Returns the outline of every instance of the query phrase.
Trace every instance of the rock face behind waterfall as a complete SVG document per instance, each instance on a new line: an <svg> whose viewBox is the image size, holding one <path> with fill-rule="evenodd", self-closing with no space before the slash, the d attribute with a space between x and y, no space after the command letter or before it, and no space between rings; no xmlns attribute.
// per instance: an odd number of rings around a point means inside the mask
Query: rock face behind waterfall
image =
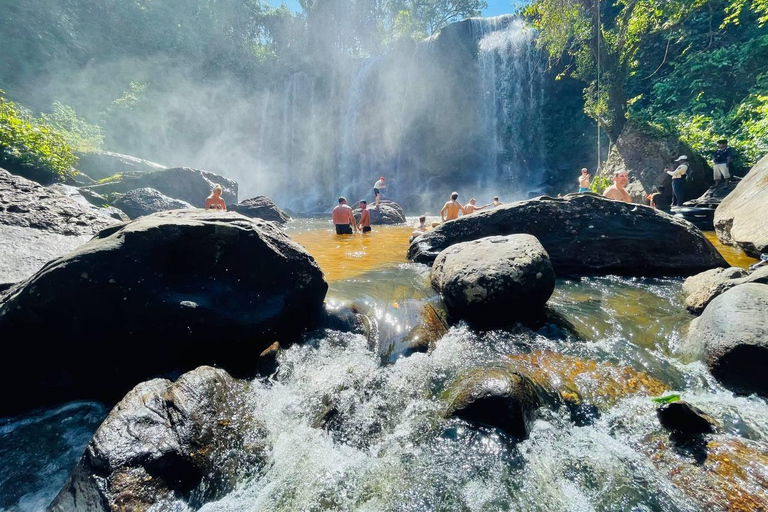
<svg viewBox="0 0 768 512"><path fill-rule="evenodd" d="M722 201L715 211L714 222L718 238L724 243L738 247L751 256L758 258L760 253L768 252L768 209L768 155L760 160L739 183L733 192Z"/></svg>
<svg viewBox="0 0 768 512"><path fill-rule="evenodd" d="M547 253L535 237L525 234L495 236L453 245L442 251L435 260L431 274L432 285L440 292L451 315L457 318L462 318L481 326L501 326L525 316L540 312L555 288L555 276Z"/></svg>
<svg viewBox="0 0 768 512"><path fill-rule="evenodd" d="M103 151L99 152L79 153L77 169L91 178L98 180L117 174L136 172L149 172L167 169L166 166L136 157L113 152Z"/></svg>
<svg viewBox="0 0 768 512"><path fill-rule="evenodd" d="M291 217L284 212L269 198L265 196L257 196L253 198L247 199L237 204L228 205L227 208L230 211L234 211L251 218L258 218L283 224L289 221Z"/></svg>
<svg viewBox="0 0 768 512"><path fill-rule="evenodd" d="M237 203L238 185L235 181L207 171L184 167L182 168L173 168L148 172L128 172L117 175L111 181L87 187L88 189L101 194L106 194L114 192L122 193L141 188L150 188L155 189L168 197L185 201L197 207L204 207L206 198L210 195L214 184L220 184L223 190L222 197L227 205Z"/></svg>
<svg viewBox="0 0 768 512"><path fill-rule="evenodd" d="M405 223L406 219L404 211L400 205L394 202L385 200L381 200L378 208L374 207L374 203L368 204L368 210L370 211L371 225L400 224ZM361 209L357 208L352 212L359 223L361 215Z"/></svg>
<svg viewBox="0 0 768 512"><path fill-rule="evenodd" d="M0 169L0 247L0 284L18 282L31 276L50 260L56 258L85 243L102 229L119 222L111 216L112 210L95 208L31 181Z"/></svg>
<svg viewBox="0 0 768 512"><path fill-rule="evenodd" d="M686 275L728 264L701 232L689 223L645 206L624 203L589 194L578 194L559 199L544 197L510 204L447 222L414 240L408 251L408 257L416 262L431 263L440 251L454 244L489 236L527 233L537 237L549 255L556 275L580 275L613 273L623 275Z"/></svg>
<svg viewBox="0 0 768 512"><path fill-rule="evenodd" d="M245 400L245 383L234 379L222 370L209 367L201 367L183 375L174 383L164 379L157 379L139 384L122 399L98 429L64 487L49 508L49 512L103 512L123 510L146 510L152 506L165 510L195 509L230 492L240 480L264 466L266 459L265 437L252 407Z"/></svg>
<svg viewBox="0 0 768 512"><path fill-rule="evenodd" d="M50 262L34 276L10 289L0 301L0 338L14 340L19 358L33 365L15 365L2 373L0 383L7 386L24 382L25 391L3 401L2 408L31 407L47 401L80 398L116 399L138 381L170 371L187 370L203 364L215 364L239 375L251 375L260 353L275 341L290 343L305 329L313 327L327 289L321 270L309 254L271 222L249 219L236 213L199 210L179 210L155 214L104 230L93 240L64 257ZM37 340L28 344L20 340Z"/></svg>

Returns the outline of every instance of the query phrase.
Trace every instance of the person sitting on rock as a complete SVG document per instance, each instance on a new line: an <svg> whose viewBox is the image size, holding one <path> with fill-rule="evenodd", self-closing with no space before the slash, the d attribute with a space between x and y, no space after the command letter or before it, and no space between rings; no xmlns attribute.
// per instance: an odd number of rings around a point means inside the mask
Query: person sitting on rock
<svg viewBox="0 0 768 512"><path fill-rule="evenodd" d="M454 191L451 195L450 201L446 202L440 213L441 213L441 218L444 223L447 220L454 220L458 218L460 212L466 216L467 213L463 205L460 204L457 200L458 196L458 192Z"/></svg>
<svg viewBox="0 0 768 512"><path fill-rule="evenodd" d="M206 209L214 209L219 210L226 211L226 206L224 201L221 196L223 190L220 184L215 184L212 190L212 194L206 199L205 206Z"/></svg>
<svg viewBox="0 0 768 512"><path fill-rule="evenodd" d="M371 232L370 217L370 212L367 208L367 201L363 200L360 200L359 203L361 210L361 219L357 229L363 233L367 233Z"/></svg>
<svg viewBox="0 0 768 512"><path fill-rule="evenodd" d="M625 170L616 170L613 175L614 184L605 189L603 196L615 200L631 203L632 201L631 196L626 192L625 187L628 182L628 172Z"/></svg>
<svg viewBox="0 0 768 512"><path fill-rule="evenodd" d="M354 217L352 209L347 203L346 197L341 196L338 200L338 205L332 209L332 220L335 226L336 233L337 235L346 234L353 234L353 228L355 233L357 230L357 224Z"/></svg>
<svg viewBox="0 0 768 512"><path fill-rule="evenodd" d="M489 206L489 205L480 206L476 206L476 200L477 199L474 198L470 199L469 204L464 207L465 209L466 214L470 214L483 209Z"/></svg>

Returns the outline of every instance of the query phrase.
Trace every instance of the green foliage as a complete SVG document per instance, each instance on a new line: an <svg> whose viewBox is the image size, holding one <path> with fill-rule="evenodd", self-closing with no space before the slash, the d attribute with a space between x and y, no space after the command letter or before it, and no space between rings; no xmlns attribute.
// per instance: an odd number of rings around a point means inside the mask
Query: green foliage
<svg viewBox="0 0 768 512"><path fill-rule="evenodd" d="M63 178L73 173L73 166L77 160L71 146L67 143L66 136L59 132L54 128L46 124L44 120L36 120L24 109L5 99L4 92L0 90L0 164L16 169L22 169L26 168L44 172L58 178Z"/></svg>
<svg viewBox="0 0 768 512"><path fill-rule="evenodd" d="M70 146L76 150L82 152L94 152L103 149L104 132L98 125L91 124L77 116L77 113L73 107L61 103L57 101L53 103L50 113L45 113L41 114L41 121L59 132Z"/></svg>
<svg viewBox="0 0 768 512"><path fill-rule="evenodd" d="M658 404L667 404L678 401L682 398L680 394L669 394L671 395L666 395L658 397L651 398L651 400Z"/></svg>
<svg viewBox="0 0 768 512"><path fill-rule="evenodd" d="M593 178L590 189L593 193L602 195L606 188L608 188L612 183L611 178L606 176L597 175Z"/></svg>

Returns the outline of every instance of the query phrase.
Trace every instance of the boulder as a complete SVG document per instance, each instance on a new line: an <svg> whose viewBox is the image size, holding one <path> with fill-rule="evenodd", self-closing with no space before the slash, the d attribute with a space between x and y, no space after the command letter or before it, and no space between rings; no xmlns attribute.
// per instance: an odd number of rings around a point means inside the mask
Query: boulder
<svg viewBox="0 0 768 512"><path fill-rule="evenodd" d="M108 200L99 194L73 186L64 184L52 184L48 188L66 196L84 206L89 208L95 213L108 216L122 223L131 219L119 209L108 205Z"/></svg>
<svg viewBox="0 0 768 512"><path fill-rule="evenodd" d="M132 156L113 152L103 151L78 153L78 159L77 170L94 179L99 180L118 174L137 172L149 172L167 169L168 167L157 163Z"/></svg>
<svg viewBox="0 0 768 512"><path fill-rule="evenodd" d="M690 356L703 358L713 375L727 387L738 393L755 393L768 398L768 382L765 378L765 369L768 365L768 284L746 283L735 287L713 299L706 307L701 316L692 321L685 344L681 349Z"/></svg>
<svg viewBox="0 0 768 512"><path fill-rule="evenodd" d="M734 190L722 201L715 211L714 224L718 239L723 243L741 248L744 252L753 257L759 258L761 253L768 252L768 230L766 224L768 217L768 154L760 160L738 184Z"/></svg>
<svg viewBox="0 0 768 512"><path fill-rule="evenodd" d="M223 190L222 197L226 204L237 204L238 185L235 181L210 172L185 167L183 168L173 168L148 172L127 172L116 175L97 185L90 186L85 188L104 195L111 193L122 193L141 188L152 188L169 197L185 201L196 207L204 208L206 197L211 195L212 189L215 184L220 184Z"/></svg>
<svg viewBox="0 0 768 512"><path fill-rule="evenodd" d="M168 197L156 190L151 188L141 188L126 192L113 202L113 205L123 211L132 219L162 211L194 208L190 203Z"/></svg>
<svg viewBox="0 0 768 512"><path fill-rule="evenodd" d="M401 224L406 222L405 212L400 205L394 202L387 200L380 200L379 207L375 207L373 203L368 204L368 209L370 213L372 225ZM352 211L358 223L361 217L361 209L357 208Z"/></svg>
<svg viewBox="0 0 768 512"><path fill-rule="evenodd" d="M623 203L592 194L570 194L562 198L543 197L504 205L444 223L414 240L409 247L408 258L416 262L431 263L442 250L454 244L491 236L525 233L535 236L547 252L556 275L618 274L623 275L688 275L712 268L728 266L724 259L700 231L689 223L647 206Z"/></svg>
<svg viewBox="0 0 768 512"><path fill-rule="evenodd" d="M0 169L0 255L0 284L12 283L24 280L36 272L49 260L56 258L85 243L102 229L119 222L111 216L109 211L96 208L34 182Z"/></svg>
<svg viewBox="0 0 768 512"><path fill-rule="evenodd" d="M207 367L201 367L183 375L174 383L164 379L156 379L136 385L113 409L94 435L65 485L48 508L49 512L107 512L123 510L146 510L154 506L158 510L196 509L231 492L239 481L263 468L267 460L267 453L265 429L255 415L256 410L246 399L247 382L235 380L223 370Z"/></svg>
<svg viewBox="0 0 768 512"><path fill-rule="evenodd" d="M555 275L547 253L535 237L526 233L506 236L494 236L452 245L440 252L434 262L431 273L431 283L441 294L448 310L452 316L486 327L500 326L542 310L555 288Z"/></svg>
<svg viewBox="0 0 768 512"><path fill-rule="evenodd" d="M470 422L495 427L518 439L527 439L536 411L541 404L533 384L521 374L504 369L488 368L481 368L461 375L449 386L444 395L447 405L445 412L446 417L456 416Z"/></svg>
<svg viewBox="0 0 768 512"><path fill-rule="evenodd" d="M684 202L682 206L691 207L711 208L715 209L736 187L742 178L737 176L732 176L728 182L718 186L713 185L697 198Z"/></svg>
<svg viewBox="0 0 768 512"><path fill-rule="evenodd" d="M666 190L671 192L671 177L663 171L666 164L675 165L674 160L683 155L688 156L693 179L685 183L685 197L699 197L713 182L713 172L706 160L696 155L690 147L675 137L660 134L650 127L629 121L610 151L601 174L610 177L616 171L628 171L630 176L630 182L626 189L636 203L644 203L646 197L652 190L660 185L665 185Z"/></svg>
<svg viewBox="0 0 768 512"><path fill-rule="evenodd" d="M260 353L276 341L291 343L323 315L322 304L328 286L319 267L311 256L272 222L249 219L237 213L200 210L179 210L154 214L101 231L93 240L65 256L51 262L31 278L8 289L0 300L0 339L33 339L36 343L19 343L15 349L21 361L34 361L34 369L18 364L0 374L0 384L14 385L23 380L26 390L4 400L0 409L33 407L42 403L79 398L115 400L137 382L171 371L185 371L203 364L217 365L239 376L252 376Z"/></svg>
<svg viewBox="0 0 768 512"><path fill-rule="evenodd" d="M683 282L683 291L686 296L685 303L686 308L693 314L700 314L704 309L714 298L735 286L751 282L768 284L768 266L763 266L750 273L745 269L736 267L712 269L688 278Z"/></svg>
<svg viewBox="0 0 768 512"><path fill-rule="evenodd" d="M277 222L283 224L289 221L291 217L283 211L269 198L265 196L258 196L245 200L237 204L227 206L228 211L234 211L251 218L259 218L265 220Z"/></svg>
<svg viewBox="0 0 768 512"><path fill-rule="evenodd" d="M666 429L686 435L696 435L714 432L715 421L700 409L681 400L663 405L657 409L657 416L661 425Z"/></svg>

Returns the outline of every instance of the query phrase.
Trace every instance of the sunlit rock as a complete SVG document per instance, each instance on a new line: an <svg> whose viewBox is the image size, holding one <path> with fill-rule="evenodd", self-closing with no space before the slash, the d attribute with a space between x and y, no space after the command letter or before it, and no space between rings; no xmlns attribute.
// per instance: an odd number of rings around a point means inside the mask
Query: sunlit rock
<svg viewBox="0 0 768 512"><path fill-rule="evenodd" d="M461 375L450 385L443 395L447 403L446 416L455 416L471 422L495 427L519 439L527 439L536 410L541 405L533 384L525 376L505 369L489 368L481 368Z"/></svg>
<svg viewBox="0 0 768 512"><path fill-rule="evenodd" d="M413 241L408 252L408 259L418 262L430 264L442 250L454 244L490 236L526 233L535 236L547 251L556 275L618 274L623 275L688 275L728 264L702 232L687 222L646 206L613 201L593 194L575 194L559 198L542 197L501 206L444 223Z"/></svg>
<svg viewBox="0 0 768 512"><path fill-rule="evenodd" d="M127 172L107 178L101 183L86 188L104 195L116 192L122 193L141 188L152 188L169 197L187 202L196 207L204 208L206 198L211 194L213 186L217 184L222 185L222 197L226 204L237 204L238 185L235 181L217 174L201 170L184 167L166 169L148 172Z"/></svg>
<svg viewBox="0 0 768 512"><path fill-rule="evenodd" d="M193 208L190 203L168 197L156 190L151 188L141 188L126 192L113 202L113 205L123 211L132 219L162 211Z"/></svg>
<svg viewBox="0 0 768 512"><path fill-rule="evenodd" d="M686 295L685 306L691 313L700 314L704 309L715 297L736 286L750 282L763 283L768 283L768 266L763 266L750 273L745 269L734 267L713 269L687 278L683 284L683 291Z"/></svg>
<svg viewBox="0 0 768 512"><path fill-rule="evenodd" d="M401 224L406 222L405 214L401 206L393 201L385 200L381 200L377 208L372 201L368 206L372 225L397 224ZM361 217L361 210L358 206L353 212L358 223Z"/></svg>
<svg viewBox="0 0 768 512"><path fill-rule="evenodd" d="M768 154L760 160L738 184L734 191L725 198L716 209L714 219L715 229L718 237L723 243L741 248L744 252L753 257L758 258L761 253L768 252L768 228L766 228L768 216Z"/></svg>
<svg viewBox="0 0 768 512"><path fill-rule="evenodd" d="M661 425L668 430L686 435L694 435L714 432L715 421L700 409L682 400L662 405L657 410L657 416Z"/></svg>
<svg viewBox="0 0 768 512"><path fill-rule="evenodd" d="M765 371L768 365L768 284L746 283L735 287L718 296L708 304L701 315L692 322L682 352L690 356L701 358L705 361L713 375L726 386L740 393L755 393L768 398L768 381L765 377Z"/></svg>
<svg viewBox="0 0 768 512"><path fill-rule="evenodd" d="M431 280L434 287L440 292L451 315L457 318L465 319L480 326L500 326L541 310L555 289L555 276L547 253L534 236L520 234L507 236L495 236L453 245L442 251L436 258L431 271Z"/></svg>
<svg viewBox="0 0 768 512"><path fill-rule="evenodd" d="M228 211L234 211L251 218L259 218L265 220L277 222L283 224L289 221L291 217L282 210L269 198L265 196L256 196L256 197L245 200L237 204L227 205Z"/></svg>
<svg viewBox="0 0 768 512"><path fill-rule="evenodd" d="M91 178L97 180L103 179L113 175L134 172L149 172L167 169L167 166L132 156L113 152L103 151L78 153L77 169Z"/></svg>
<svg viewBox="0 0 768 512"><path fill-rule="evenodd" d="M160 510L176 510L186 506L195 509L232 491L237 483L265 465L267 458L265 431L255 416L256 409L246 401L246 383L234 379L222 370L209 367L201 367L183 375L174 383L164 379L157 379L139 384L117 404L95 434L65 485L48 509L52 512L102 512L122 510L146 510L154 505Z"/></svg>
<svg viewBox="0 0 768 512"><path fill-rule="evenodd" d="M162 212L106 229L87 244L61 258L50 262L30 279L11 288L0 301L0 337L4 339L36 339L36 343L18 343L17 357L34 363L33 369L17 364L0 374L0 383L6 386L23 378L26 393L4 400L0 408L33 407L45 402L78 398L116 399L137 382L169 371L188 370L203 364L217 365L238 376L252 375L260 353L275 341L289 343L318 322L327 286L320 268L309 254L272 222L249 219L239 214L195 209Z"/></svg>
<svg viewBox="0 0 768 512"><path fill-rule="evenodd" d="M34 182L0 169L0 254L0 284L17 282L27 278L36 272L48 261L58 257L85 243L102 229L119 222L111 216L111 212L103 209L97 209Z"/></svg>
<svg viewBox="0 0 768 512"><path fill-rule="evenodd" d="M102 215L107 215L114 219L122 222L131 220L126 214L114 206L109 206L107 198L90 190L63 184L58 183L48 186L48 188L62 194L84 206L89 208L96 213Z"/></svg>

